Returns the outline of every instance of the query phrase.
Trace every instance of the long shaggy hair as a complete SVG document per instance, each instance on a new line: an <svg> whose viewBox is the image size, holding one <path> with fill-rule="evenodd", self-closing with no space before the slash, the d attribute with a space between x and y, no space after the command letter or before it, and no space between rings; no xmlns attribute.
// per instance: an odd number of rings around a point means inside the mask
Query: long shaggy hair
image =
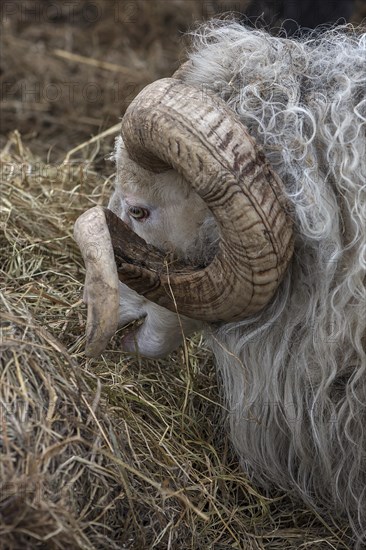
<svg viewBox="0 0 366 550"><path fill-rule="evenodd" d="M332 516L347 513L359 546L366 543L366 354L365 322L366 306L365 276L366 270L366 35L359 35L348 26L310 35L296 40L273 37L262 31L250 30L236 23L213 22L200 28L194 35L195 47L190 57L192 65L184 80L221 96L237 114L262 146L270 162L282 179L293 207L296 235L295 252L291 268L272 303L262 313L241 322L209 329L210 343L216 358L230 415L232 440L246 470L257 482L268 488L273 484L300 496L309 504Z"/></svg>

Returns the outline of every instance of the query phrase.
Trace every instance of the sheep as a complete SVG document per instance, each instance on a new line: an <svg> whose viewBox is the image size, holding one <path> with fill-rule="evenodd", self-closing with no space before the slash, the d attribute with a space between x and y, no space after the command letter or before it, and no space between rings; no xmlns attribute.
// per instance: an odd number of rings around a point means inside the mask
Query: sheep
<svg viewBox="0 0 366 550"><path fill-rule="evenodd" d="M88 210L76 223L75 234L87 264L86 300L90 311L88 342L90 355L101 352L117 326L142 318L143 324L121 342L121 349L159 358L176 348L185 336L202 329L214 354L229 416L231 439L245 472L262 489L281 488L335 521L340 515L348 518L356 548L366 544L366 336L365 332L366 216L366 36L347 26L314 33L296 40L269 36L265 31L249 29L235 22L211 22L197 30L189 60L172 78L149 85L131 104L122 121L122 136L115 141L116 184L107 209ZM104 272L103 261L114 265L108 272L112 282L92 297L105 275L87 277L97 263ZM88 260L87 244L92 234L100 255ZM213 159L206 162L200 149L204 136ZM218 265L226 261L230 265L221 277ZM107 310L103 303L107 286L111 297ZM213 115L213 108L221 109L221 119ZM144 257L141 238L149 244ZM241 240L238 227L246 234L247 241ZM181 115L193 103L191 115ZM226 163L230 156L233 165L227 169ZM179 132L187 133L180 143ZM134 255L141 260L133 266ZM212 187L214 177L220 184ZM235 273L241 284L236 286Z"/></svg>

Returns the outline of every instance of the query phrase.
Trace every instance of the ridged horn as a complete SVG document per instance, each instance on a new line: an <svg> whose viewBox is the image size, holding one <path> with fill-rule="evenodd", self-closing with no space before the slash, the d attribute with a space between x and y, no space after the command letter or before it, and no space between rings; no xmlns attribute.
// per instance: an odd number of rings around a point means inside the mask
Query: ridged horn
<svg viewBox="0 0 366 550"><path fill-rule="evenodd" d="M95 207L83 213L76 221L74 227L74 237L80 248L86 268L86 274L84 290L84 300L88 305L88 310L86 332L86 355L90 357L98 356L105 348L109 340L114 334L118 327L119 303L119 285L114 252L112 245L110 232L107 226L103 208Z"/></svg>
<svg viewBox="0 0 366 550"><path fill-rule="evenodd" d="M201 269L168 273L165 265L158 269L155 262L150 271L148 254L140 265L117 265L120 280L139 292L146 286L146 290L142 292L147 298L167 308L193 318L208 321L229 321L243 318L260 310L270 301L282 279L293 252L293 235L292 224L282 182L271 168L263 153L240 120L220 98L177 80L171 78L157 81L144 88L127 109L122 122L122 133L125 146L131 159L146 169L157 173L171 167L183 175L205 202L215 218L220 229L221 239L218 251L211 264Z"/></svg>

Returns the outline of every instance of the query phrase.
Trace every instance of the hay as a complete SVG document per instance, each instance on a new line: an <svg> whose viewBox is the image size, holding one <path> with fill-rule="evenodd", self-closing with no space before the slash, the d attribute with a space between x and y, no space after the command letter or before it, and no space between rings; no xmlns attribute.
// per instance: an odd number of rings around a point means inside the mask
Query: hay
<svg viewBox="0 0 366 550"><path fill-rule="evenodd" d="M100 360L87 360L83 354L86 311L80 300L84 270L79 252L71 236L74 219L87 208L105 202L112 182L94 171L92 162L79 159L60 166L48 165L33 156L23 144L18 132L14 132L2 152L1 271L1 294L2 330L0 380L1 421L0 458L0 538L3 549L142 549L261 548L348 548L343 528L326 525L310 511L292 504L285 495L275 495L270 499L260 495L239 470L221 422L221 408L211 359L198 335L187 343L187 354L178 352L165 361L146 361L118 352L118 334Z"/></svg>

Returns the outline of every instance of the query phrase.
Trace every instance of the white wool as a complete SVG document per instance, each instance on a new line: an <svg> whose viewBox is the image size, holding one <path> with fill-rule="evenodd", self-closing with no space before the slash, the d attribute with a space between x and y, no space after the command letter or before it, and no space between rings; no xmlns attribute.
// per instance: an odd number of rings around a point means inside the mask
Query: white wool
<svg viewBox="0 0 366 550"><path fill-rule="evenodd" d="M310 504L334 516L335 512L346 513L359 543L366 543L366 357L365 353L366 283L366 35L358 35L347 27L295 41L272 37L262 31L250 30L236 23L224 24L216 22L202 27L195 35L195 50L190 57L193 65L185 81L220 95L238 115L261 144L267 157L283 181L294 210L296 241L292 265L272 304L261 313L240 323L228 324L211 330L210 341L222 379L224 392L230 413L231 436L244 468L258 482L267 487L272 484L297 493Z"/></svg>

